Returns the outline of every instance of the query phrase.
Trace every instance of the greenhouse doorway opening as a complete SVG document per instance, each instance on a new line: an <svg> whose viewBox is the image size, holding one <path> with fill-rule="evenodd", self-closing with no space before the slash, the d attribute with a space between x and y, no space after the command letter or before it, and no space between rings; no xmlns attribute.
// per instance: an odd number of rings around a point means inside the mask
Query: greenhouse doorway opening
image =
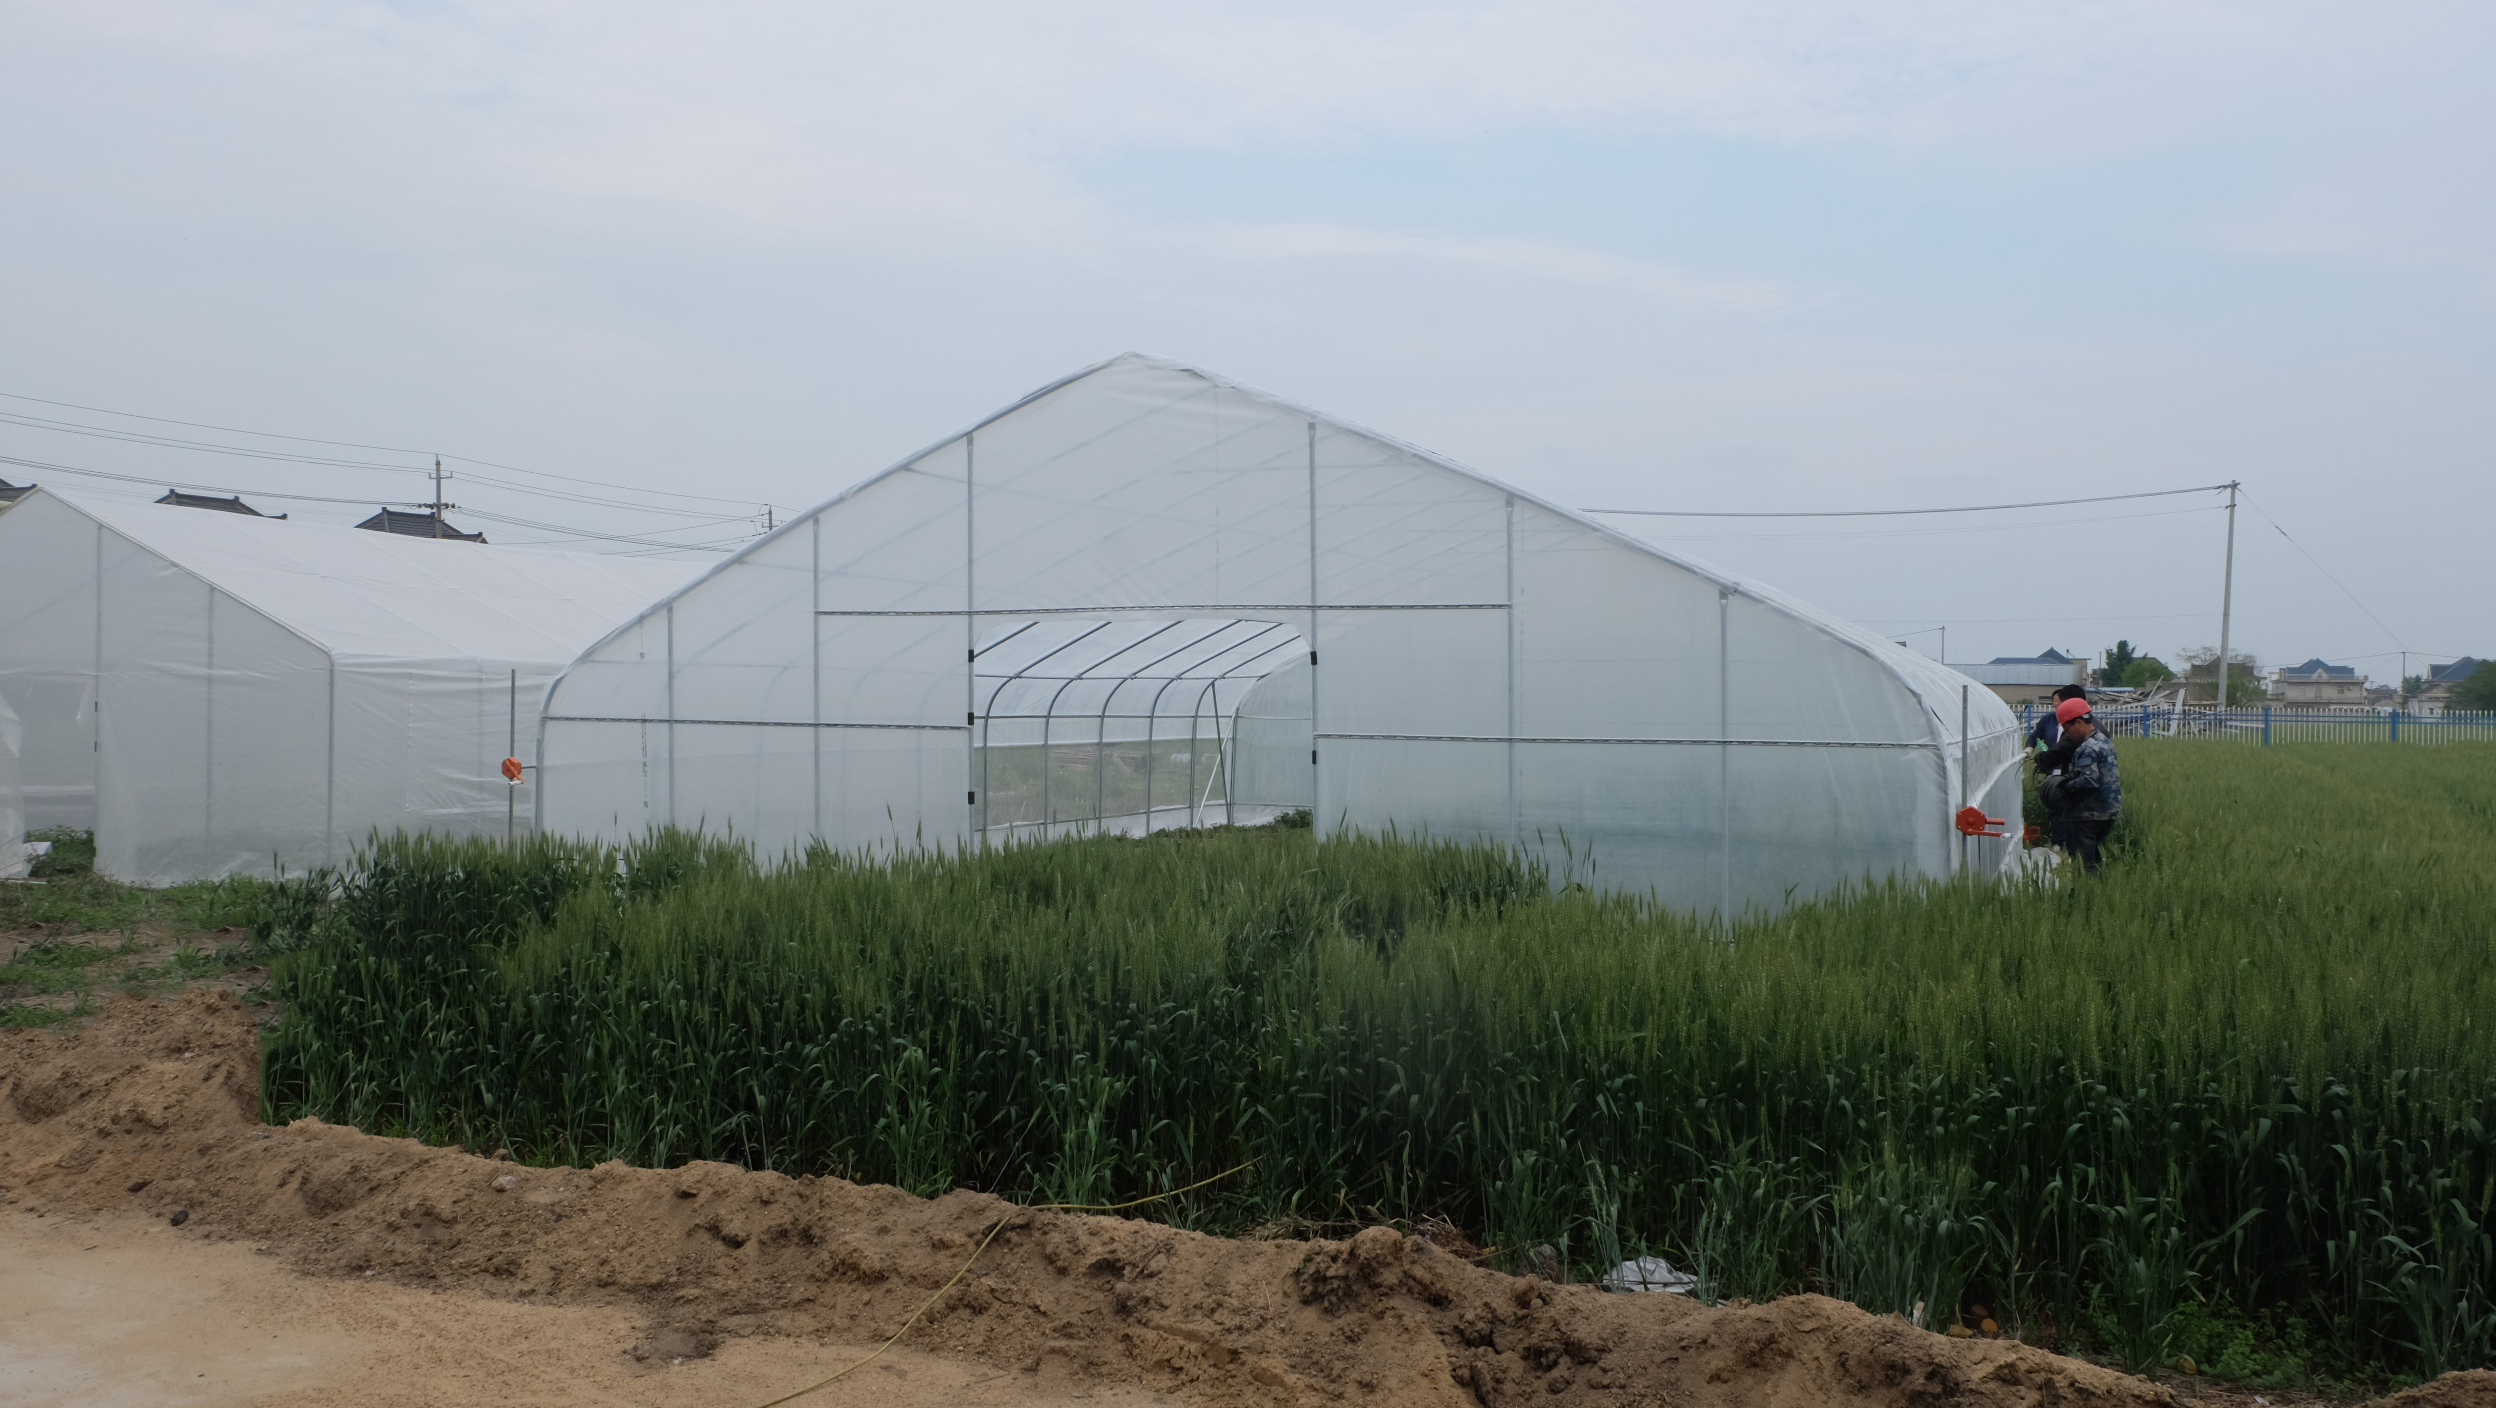
<svg viewBox="0 0 2496 1408"><path fill-rule="evenodd" d="M989 841L1087 834L1141 835L1159 830L1268 821L1314 802L1309 655L1301 630L1286 622L1230 618L1140 618L1051 616L986 621L973 654L972 775L979 832Z"/></svg>

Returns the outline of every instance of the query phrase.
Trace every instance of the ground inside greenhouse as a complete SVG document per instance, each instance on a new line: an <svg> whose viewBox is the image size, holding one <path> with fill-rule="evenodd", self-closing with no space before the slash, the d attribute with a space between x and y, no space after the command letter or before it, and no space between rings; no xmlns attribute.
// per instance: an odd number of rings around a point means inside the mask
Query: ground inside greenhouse
<svg viewBox="0 0 2496 1408"><path fill-rule="evenodd" d="M725 1167L542 1169L306 1121L278 1130L257 1122L257 1024L229 992L197 991L170 1002L119 996L88 1024L0 1032L0 1404L678 1404L760 1408L856 1363L923 1308L898 1345L797 1404L1376 1404L2131 1404L2255 1399L2188 1380L2160 1385L2009 1341L1954 1339L1817 1296L1714 1309L1671 1295L1622 1295L1507 1276L1387 1227L1339 1241L1229 1241L1136 1221L1032 1211L967 1191L925 1201L898 1190ZM2404 1408L2496 1403L2496 1373L2446 1377L2388 1401Z"/></svg>

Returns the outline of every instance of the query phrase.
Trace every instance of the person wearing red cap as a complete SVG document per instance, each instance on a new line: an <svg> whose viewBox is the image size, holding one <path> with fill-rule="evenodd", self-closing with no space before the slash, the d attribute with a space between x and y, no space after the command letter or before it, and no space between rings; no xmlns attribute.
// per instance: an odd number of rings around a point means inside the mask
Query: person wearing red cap
<svg viewBox="0 0 2496 1408"><path fill-rule="evenodd" d="M2041 779L2040 797L2057 823L2057 842L2091 874L2102 868L2102 845L2121 811L2120 779L2115 751L2097 726L2086 700L2066 699L2056 707L2063 742L2070 745L2070 758L2060 772Z"/></svg>

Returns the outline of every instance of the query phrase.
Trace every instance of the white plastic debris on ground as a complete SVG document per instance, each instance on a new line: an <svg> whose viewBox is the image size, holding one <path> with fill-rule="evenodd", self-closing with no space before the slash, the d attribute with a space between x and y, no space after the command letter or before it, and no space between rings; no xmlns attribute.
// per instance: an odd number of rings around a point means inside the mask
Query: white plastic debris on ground
<svg viewBox="0 0 2496 1408"><path fill-rule="evenodd" d="M2061 882L2061 851L2051 847L2041 847L2013 849L2005 866L2005 877L2015 883L2027 883L2050 887Z"/></svg>
<svg viewBox="0 0 2496 1408"><path fill-rule="evenodd" d="M1677 1270L1660 1257L1644 1256L1621 1262L1600 1282L1608 1292L1663 1292L1677 1294L1691 1294L1695 1289L1698 1280L1694 1275Z"/></svg>

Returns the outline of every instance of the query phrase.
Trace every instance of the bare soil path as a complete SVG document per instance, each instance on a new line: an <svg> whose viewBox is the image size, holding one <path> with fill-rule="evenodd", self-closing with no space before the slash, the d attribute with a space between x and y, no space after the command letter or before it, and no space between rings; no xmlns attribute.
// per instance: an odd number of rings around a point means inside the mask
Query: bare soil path
<svg viewBox="0 0 2496 1408"><path fill-rule="evenodd" d="M237 1408L241 1405L514 1405L686 1408L756 1404L828 1375L873 1348L784 1337L739 1338L698 1359L652 1354L640 1314L617 1307L527 1305L364 1278L318 1279L298 1275L277 1258L241 1245L185 1239L162 1219L128 1212L48 1215L15 1209L0 1215L0 1399L5 1408ZM1075 1404L1104 1408L1182 1403L1183 1398L1114 1386L1051 1387L1033 1375L896 1348L857 1374L803 1401L884 1408Z"/></svg>

